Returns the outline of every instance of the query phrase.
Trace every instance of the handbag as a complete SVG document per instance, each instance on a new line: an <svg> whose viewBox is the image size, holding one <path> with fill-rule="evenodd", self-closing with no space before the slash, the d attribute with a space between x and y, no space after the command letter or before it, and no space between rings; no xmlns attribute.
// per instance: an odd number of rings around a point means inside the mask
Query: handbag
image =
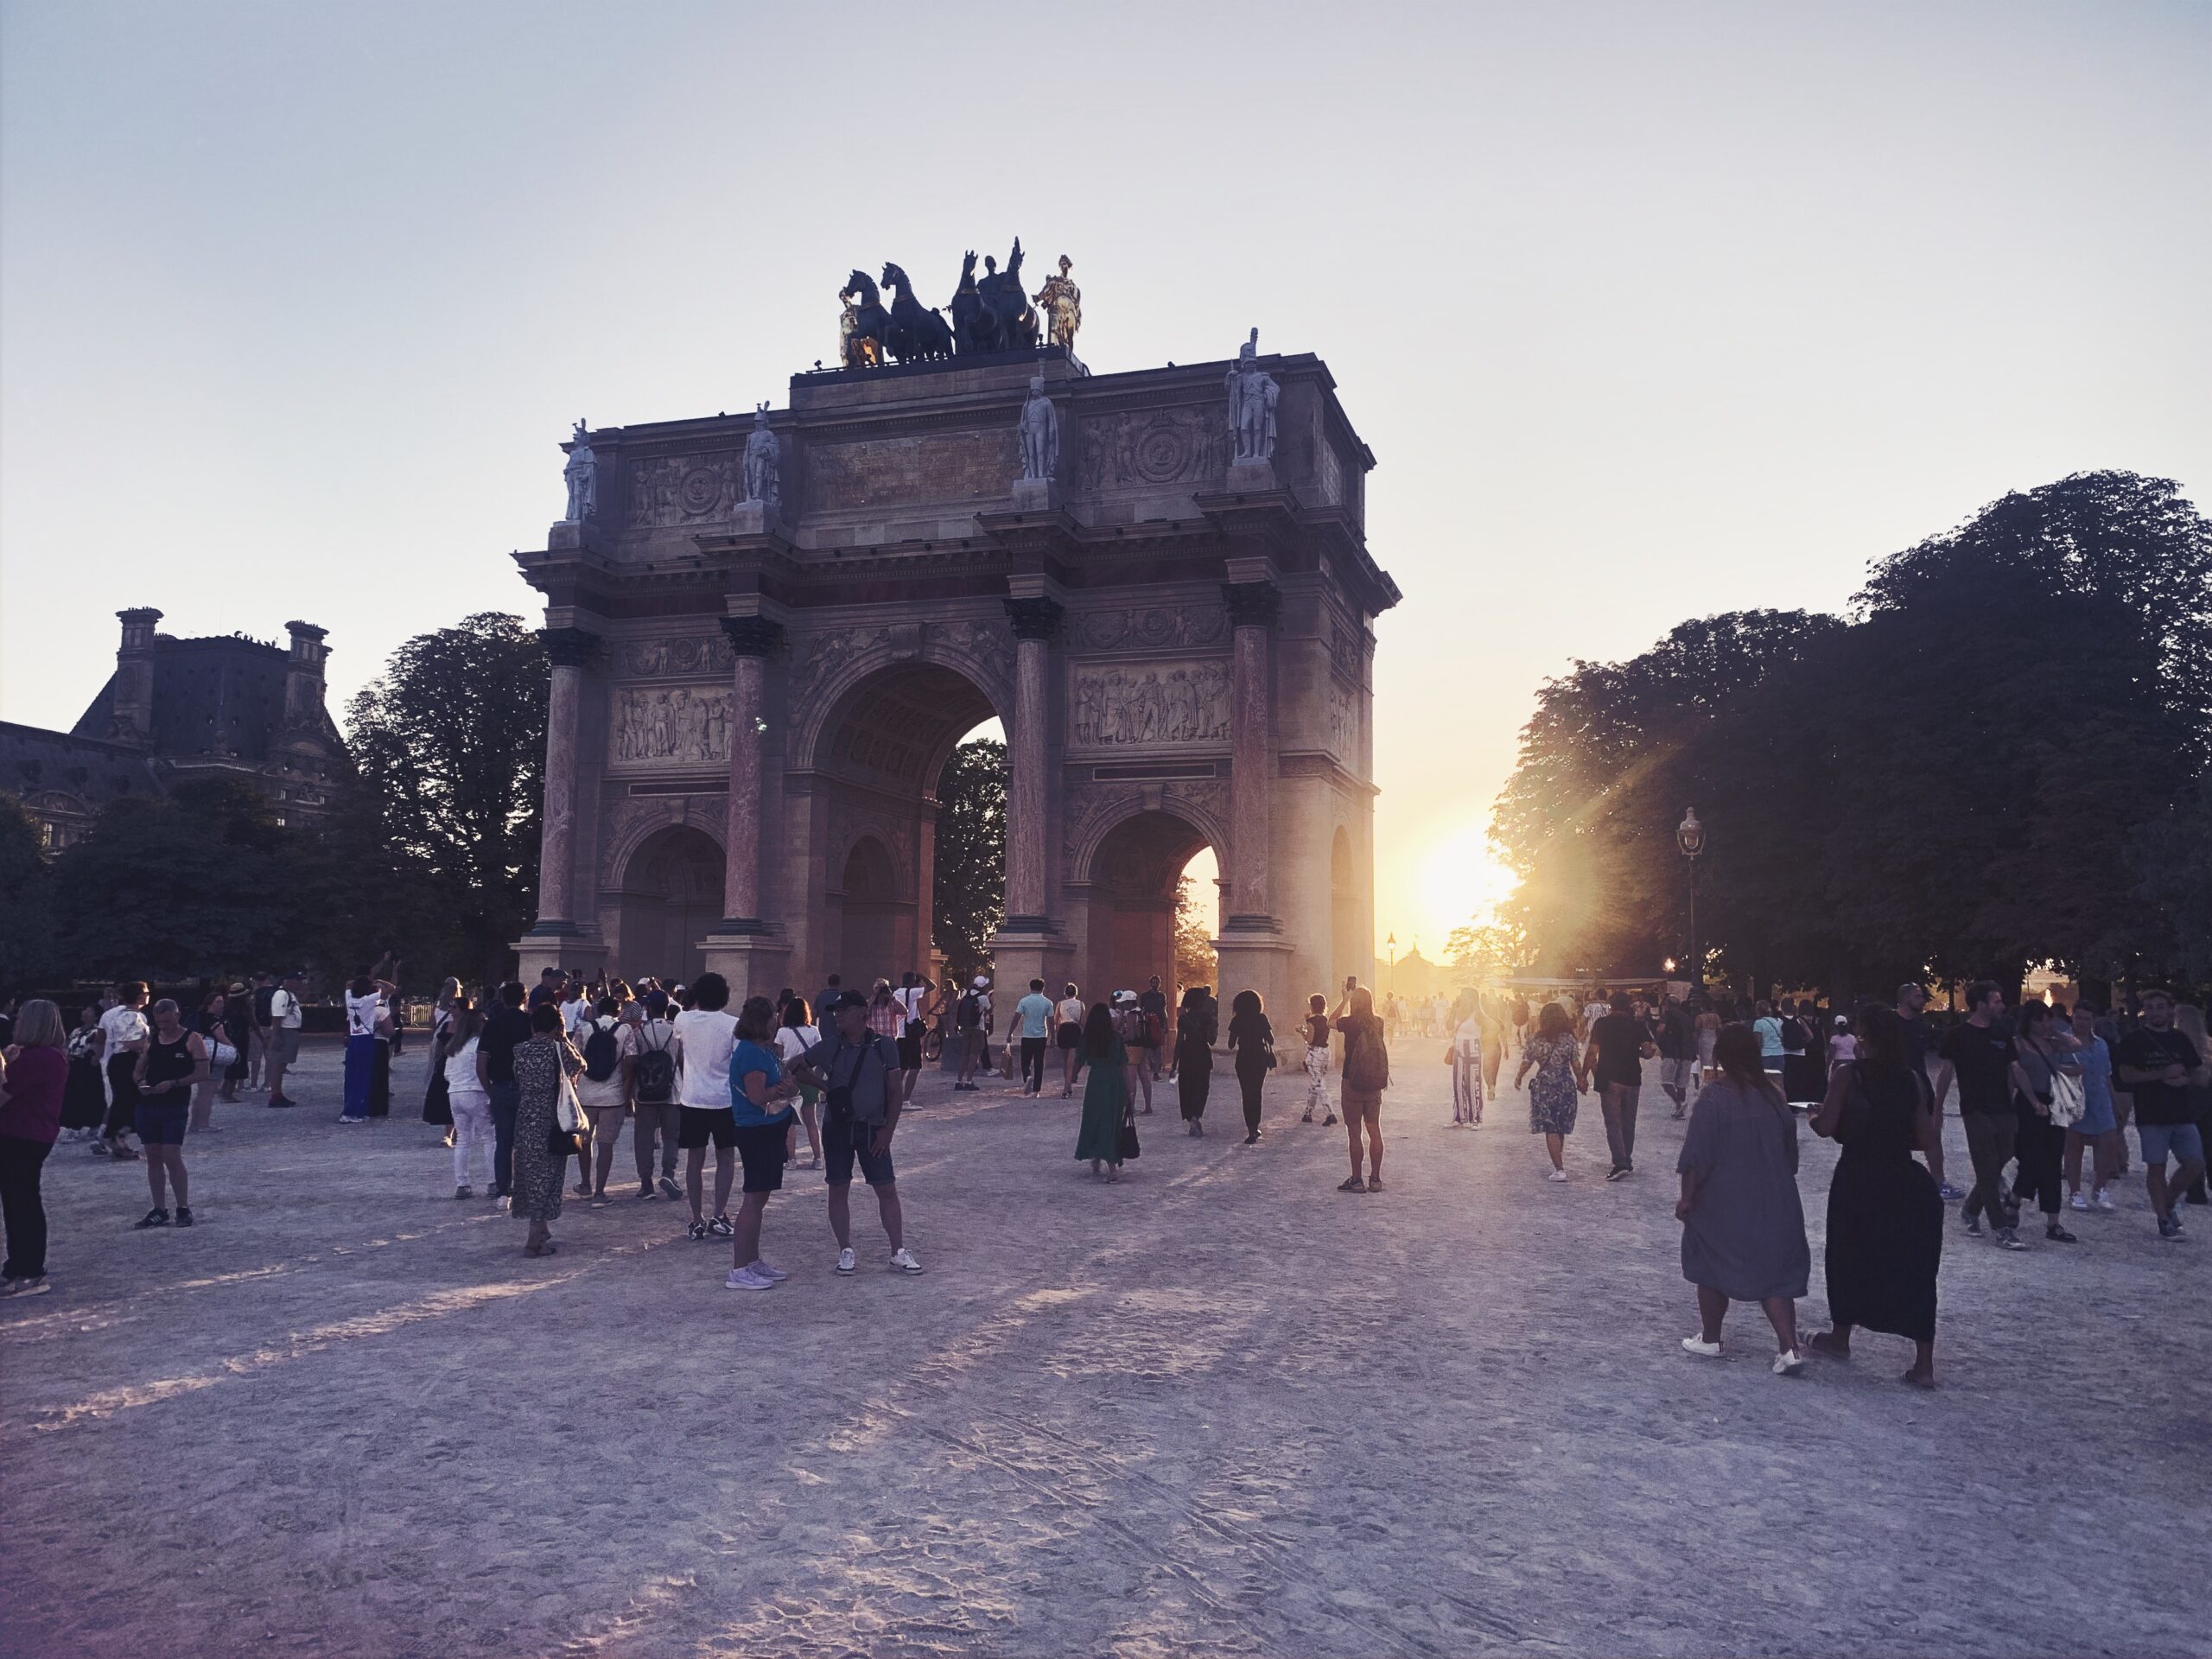
<svg viewBox="0 0 2212 1659"><path fill-rule="evenodd" d="M454 1122L450 1106L449 1086L442 1065L436 1065L435 1058L424 1098L422 1117L425 1123L438 1126L451 1126Z"/></svg>
<svg viewBox="0 0 2212 1659"><path fill-rule="evenodd" d="M583 1154L584 1149L581 1109L571 1082L563 1075L556 1098L554 1122L549 1133L548 1152L557 1159Z"/></svg>
<svg viewBox="0 0 2212 1659"><path fill-rule="evenodd" d="M1141 1156L1141 1148L1133 1109L1126 1111L1121 1127L1117 1147L1120 1160L1124 1162L1134 1161Z"/></svg>
<svg viewBox="0 0 2212 1659"><path fill-rule="evenodd" d="M2078 1122L2086 1114L2086 1092L2082 1078L2054 1069L2051 1075L2049 1120L2056 1128L2067 1128Z"/></svg>
<svg viewBox="0 0 2212 1659"><path fill-rule="evenodd" d="M1271 1038L1263 1039L1261 1046L1264 1068L1270 1071L1276 1069L1278 1065L1278 1058L1273 1041Z"/></svg>
<svg viewBox="0 0 2212 1659"><path fill-rule="evenodd" d="M208 1056L212 1071L223 1071L236 1064L238 1058L238 1052L236 1047L218 1037L208 1042Z"/></svg>

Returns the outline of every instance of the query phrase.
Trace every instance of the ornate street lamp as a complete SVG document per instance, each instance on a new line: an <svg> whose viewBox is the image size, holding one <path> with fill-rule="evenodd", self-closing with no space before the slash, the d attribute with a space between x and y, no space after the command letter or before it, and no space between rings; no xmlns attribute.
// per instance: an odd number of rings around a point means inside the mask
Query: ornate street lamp
<svg viewBox="0 0 2212 1659"><path fill-rule="evenodd" d="M1693 991L1701 990L1703 959L1698 936L1696 916L1696 863L1705 847L1705 832L1693 808L1688 808L1676 832L1677 847L1687 861L1688 875L1688 972Z"/></svg>
<svg viewBox="0 0 2212 1659"><path fill-rule="evenodd" d="M1395 931L1387 936L1386 943L1389 951L1389 990L1391 995L1395 996Z"/></svg>

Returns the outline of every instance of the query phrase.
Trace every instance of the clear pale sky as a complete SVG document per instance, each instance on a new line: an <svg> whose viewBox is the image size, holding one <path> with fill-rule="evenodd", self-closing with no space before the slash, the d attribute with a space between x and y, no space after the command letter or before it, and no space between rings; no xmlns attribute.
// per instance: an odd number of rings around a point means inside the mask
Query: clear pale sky
<svg viewBox="0 0 2212 1659"><path fill-rule="evenodd" d="M1952 524L2005 491L2104 466L2171 476L2212 506L2211 8L2202 4L953 6L124 4L35 0L0 6L0 718L67 726L109 672L119 606L158 605L174 632L275 634L295 615L330 626L336 706L408 635L484 607L535 613L505 552L541 540L563 501L558 443L579 415L603 425L785 403L788 374L831 353L843 274L892 258L948 295L965 247L1070 253L1085 297L1081 355L1101 372L1226 356L1255 323L1265 349L1320 353L1380 466L1370 480L1370 543L1408 598L1378 628L1378 929L1427 950L1496 888L1482 832L1537 685L1575 659L1632 654L1684 617L1751 606L1839 606L1871 559Z"/></svg>

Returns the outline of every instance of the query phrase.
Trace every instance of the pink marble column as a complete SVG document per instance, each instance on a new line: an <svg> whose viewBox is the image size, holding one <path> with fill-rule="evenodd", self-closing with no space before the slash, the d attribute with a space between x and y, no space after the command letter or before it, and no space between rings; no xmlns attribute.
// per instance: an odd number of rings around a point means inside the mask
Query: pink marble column
<svg viewBox="0 0 2212 1659"><path fill-rule="evenodd" d="M598 637L581 628L545 629L541 634L551 662L542 810L537 931L573 920L573 876L576 756L583 668L598 643Z"/></svg>
<svg viewBox="0 0 2212 1659"><path fill-rule="evenodd" d="M1063 607L1052 599L1038 598L1008 599L1007 605L1016 637L1014 705L1008 738L1009 769L1007 799L1005 926L1010 931L1037 931L1046 927L1046 836L1048 748L1050 640L1058 626Z"/></svg>
<svg viewBox="0 0 2212 1659"><path fill-rule="evenodd" d="M766 658L779 647L784 632L779 624L760 617L725 617L721 623L735 652L731 707L724 906L720 931L758 931L762 929L760 880Z"/></svg>
<svg viewBox="0 0 2212 1659"><path fill-rule="evenodd" d="M1231 878L1232 912L1226 930L1271 925L1270 870L1273 741L1268 673L1270 634L1280 607L1280 594L1271 582L1224 583L1223 590L1234 628L1232 652L1230 832L1233 844L1222 861Z"/></svg>

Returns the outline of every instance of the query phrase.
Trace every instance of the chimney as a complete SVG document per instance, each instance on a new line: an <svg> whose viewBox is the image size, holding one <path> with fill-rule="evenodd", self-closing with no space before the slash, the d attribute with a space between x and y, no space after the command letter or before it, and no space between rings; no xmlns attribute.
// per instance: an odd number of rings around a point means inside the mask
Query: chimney
<svg viewBox="0 0 2212 1659"><path fill-rule="evenodd" d="M122 625L111 713L112 734L118 740L149 744L153 735L154 656L156 628L164 613L152 607L136 607L116 613Z"/></svg>
<svg viewBox="0 0 2212 1659"><path fill-rule="evenodd" d="M283 725L286 729L321 733L325 721L325 668L327 629L294 620L285 624L290 638L290 653L286 667Z"/></svg>

